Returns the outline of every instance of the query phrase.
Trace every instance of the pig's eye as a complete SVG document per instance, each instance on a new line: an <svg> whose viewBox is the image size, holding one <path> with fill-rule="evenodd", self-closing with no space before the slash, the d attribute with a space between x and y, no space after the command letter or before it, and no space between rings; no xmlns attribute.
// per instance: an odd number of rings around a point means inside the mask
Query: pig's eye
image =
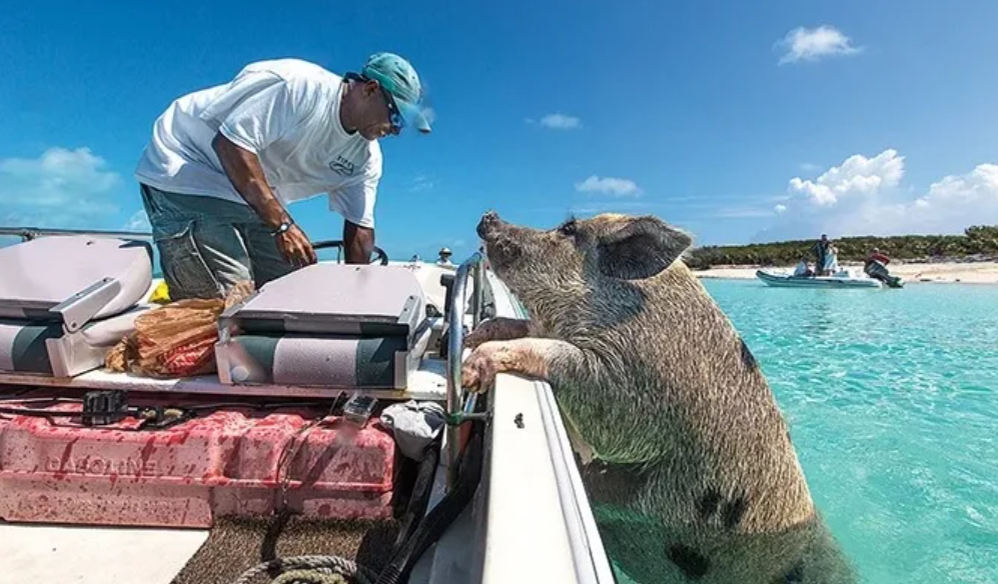
<svg viewBox="0 0 998 584"><path fill-rule="evenodd" d="M574 236L577 228L577 224L575 220L570 220L562 225L558 230L562 235L569 236Z"/></svg>

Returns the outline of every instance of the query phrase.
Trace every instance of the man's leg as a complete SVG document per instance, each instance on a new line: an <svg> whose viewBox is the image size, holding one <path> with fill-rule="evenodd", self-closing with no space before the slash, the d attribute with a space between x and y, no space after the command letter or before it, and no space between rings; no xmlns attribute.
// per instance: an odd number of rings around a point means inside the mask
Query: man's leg
<svg viewBox="0 0 998 584"><path fill-rule="evenodd" d="M238 282L252 279L250 257L242 235L236 225L244 220L252 211L238 204L212 198L168 193L142 184L141 189L143 201L153 229L153 237L160 255L160 264L172 301L187 298L221 298Z"/></svg>

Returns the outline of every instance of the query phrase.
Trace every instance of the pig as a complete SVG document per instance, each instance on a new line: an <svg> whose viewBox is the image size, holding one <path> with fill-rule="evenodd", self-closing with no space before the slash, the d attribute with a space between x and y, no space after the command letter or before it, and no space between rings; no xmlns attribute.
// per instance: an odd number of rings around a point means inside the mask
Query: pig
<svg viewBox="0 0 998 584"><path fill-rule="evenodd" d="M491 211L477 225L491 267L526 307L530 320L496 318L487 320L465 338L471 352L462 364L462 385L471 392L489 391L498 372L549 381L566 424L605 548L619 574L641 583L762 584L788 583L839 584L857 582L857 576L814 504L785 422L759 365L731 323L680 258L693 242L690 234L654 216L599 215L585 220L571 219L548 231L507 224Z"/></svg>

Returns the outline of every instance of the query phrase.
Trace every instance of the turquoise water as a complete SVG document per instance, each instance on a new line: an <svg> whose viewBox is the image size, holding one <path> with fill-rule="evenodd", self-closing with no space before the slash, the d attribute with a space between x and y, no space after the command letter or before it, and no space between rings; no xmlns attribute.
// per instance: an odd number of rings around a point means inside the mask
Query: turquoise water
<svg viewBox="0 0 998 584"><path fill-rule="evenodd" d="M736 326L760 363L791 426L792 437L814 497L840 543L857 566L865 583L890 584L998 583L998 287L959 285L912 285L902 290L817 290L768 288L755 281L707 280L704 285Z"/></svg>

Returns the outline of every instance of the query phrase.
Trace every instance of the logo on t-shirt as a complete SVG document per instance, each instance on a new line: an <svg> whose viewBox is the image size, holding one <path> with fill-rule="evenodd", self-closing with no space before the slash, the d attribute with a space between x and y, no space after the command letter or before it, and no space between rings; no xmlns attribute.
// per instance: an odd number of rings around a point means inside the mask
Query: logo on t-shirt
<svg viewBox="0 0 998 584"><path fill-rule="evenodd" d="M334 160L329 162L329 167L335 172L341 175L348 176L353 175L355 171L355 164L347 159L340 155Z"/></svg>

